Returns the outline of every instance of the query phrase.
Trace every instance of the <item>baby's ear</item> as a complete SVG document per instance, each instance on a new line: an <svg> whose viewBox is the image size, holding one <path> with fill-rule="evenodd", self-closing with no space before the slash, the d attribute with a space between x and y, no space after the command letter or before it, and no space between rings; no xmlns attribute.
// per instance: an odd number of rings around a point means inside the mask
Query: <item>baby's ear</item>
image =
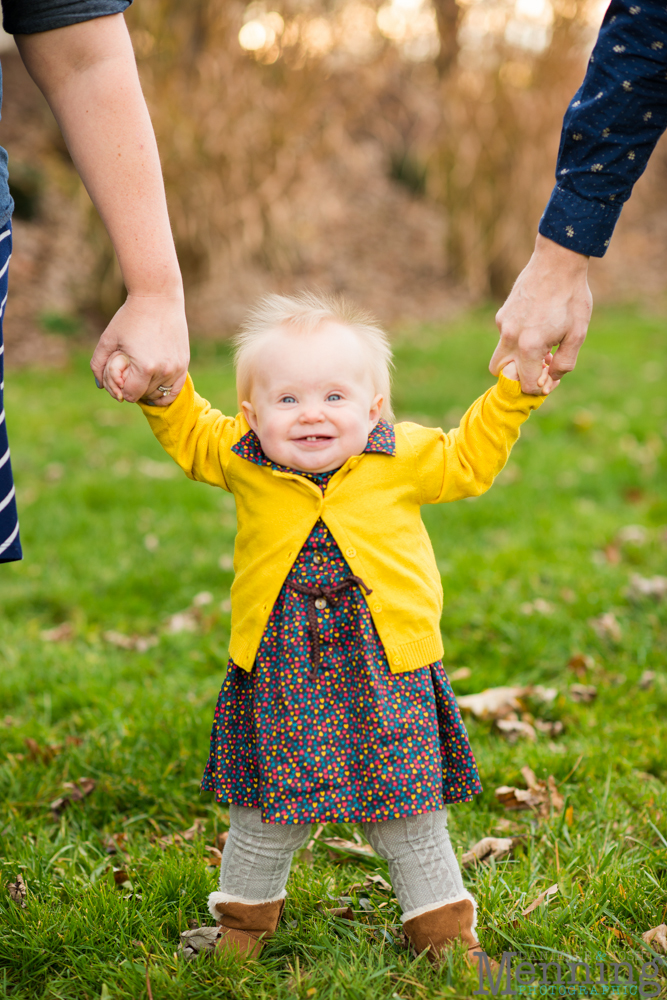
<svg viewBox="0 0 667 1000"><path fill-rule="evenodd" d="M381 394L377 394L372 401L369 413L369 420L373 428L378 422L380 420L384 399Z"/></svg>
<svg viewBox="0 0 667 1000"><path fill-rule="evenodd" d="M244 401L241 404L241 408L247 422L253 431L258 432L258 424L256 414L254 408L250 402Z"/></svg>

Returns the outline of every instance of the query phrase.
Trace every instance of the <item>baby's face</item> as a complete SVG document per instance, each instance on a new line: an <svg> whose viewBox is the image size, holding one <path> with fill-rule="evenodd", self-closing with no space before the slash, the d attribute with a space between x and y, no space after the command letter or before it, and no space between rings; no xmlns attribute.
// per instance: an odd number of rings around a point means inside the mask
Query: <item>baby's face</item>
<svg viewBox="0 0 667 1000"><path fill-rule="evenodd" d="M350 457L362 453L367 443L369 434L379 420L382 400L374 391L366 349L357 335L345 326L330 322L311 335L279 328L263 338L253 379L250 401L243 401L242 407L248 423L258 436L265 454L276 463L302 471L323 472L338 468Z"/></svg>

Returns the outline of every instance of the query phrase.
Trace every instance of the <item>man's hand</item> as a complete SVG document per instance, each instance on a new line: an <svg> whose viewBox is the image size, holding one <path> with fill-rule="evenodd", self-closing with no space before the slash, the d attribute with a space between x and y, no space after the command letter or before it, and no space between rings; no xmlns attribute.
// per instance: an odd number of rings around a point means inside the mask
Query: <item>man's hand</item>
<svg viewBox="0 0 667 1000"><path fill-rule="evenodd" d="M169 405L179 393L185 381L189 358L186 321L182 296L130 296L114 316L101 337L91 361L91 367L98 383L119 401L136 402L139 398L160 405ZM172 388L167 397L157 390L160 385Z"/></svg>
<svg viewBox="0 0 667 1000"><path fill-rule="evenodd" d="M549 395L559 384L559 380L554 382L549 373L549 366L553 359L553 355L548 353L542 363L542 372L537 383L542 395ZM520 381L518 370L516 363L512 361L502 370L502 374L507 378L514 381Z"/></svg>
<svg viewBox="0 0 667 1000"><path fill-rule="evenodd" d="M588 258L564 248L538 234L534 252L528 264L519 276L507 300L495 317L501 336L489 366L495 376L512 361L516 362L523 392L536 395L548 394L562 376L574 368L579 350L585 339L592 310L592 299L587 279ZM560 345L549 366L549 379L542 382L543 360L556 345Z"/></svg>

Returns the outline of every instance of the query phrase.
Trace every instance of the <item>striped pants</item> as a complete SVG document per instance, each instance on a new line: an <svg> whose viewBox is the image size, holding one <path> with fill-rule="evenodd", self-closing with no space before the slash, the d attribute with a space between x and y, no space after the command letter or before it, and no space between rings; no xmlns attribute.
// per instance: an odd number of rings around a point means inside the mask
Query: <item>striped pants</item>
<svg viewBox="0 0 667 1000"><path fill-rule="evenodd" d="M19 528L6 425L4 405L4 346L2 336L2 325L7 299L9 262L11 257L12 239L11 223L8 222L0 231L0 562L6 562L20 560L22 556L19 534Z"/></svg>

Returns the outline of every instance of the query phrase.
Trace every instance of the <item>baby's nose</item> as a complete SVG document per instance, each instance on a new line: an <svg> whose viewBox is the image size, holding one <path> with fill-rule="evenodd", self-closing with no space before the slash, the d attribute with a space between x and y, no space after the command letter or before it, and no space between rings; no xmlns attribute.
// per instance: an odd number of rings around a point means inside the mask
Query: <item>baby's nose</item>
<svg viewBox="0 0 667 1000"><path fill-rule="evenodd" d="M323 419L323 415L321 409L316 407L309 407L302 410L300 417L300 421L304 423L310 423L321 422Z"/></svg>

